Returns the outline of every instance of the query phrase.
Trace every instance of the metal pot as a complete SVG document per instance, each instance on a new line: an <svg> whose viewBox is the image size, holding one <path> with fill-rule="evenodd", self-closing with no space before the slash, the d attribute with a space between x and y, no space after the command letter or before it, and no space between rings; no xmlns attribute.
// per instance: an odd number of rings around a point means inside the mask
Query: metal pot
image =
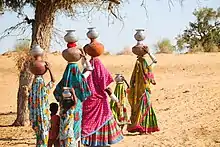
<svg viewBox="0 0 220 147"><path fill-rule="evenodd" d="M87 37L90 39L94 39L98 38L99 34L95 29L95 27L91 27L93 28L88 28L89 31L87 33Z"/></svg>
<svg viewBox="0 0 220 147"><path fill-rule="evenodd" d="M72 42L70 43L74 43L78 41L78 38L76 34L75 35L75 30L66 30L67 34L64 36L64 40L69 43Z"/></svg>

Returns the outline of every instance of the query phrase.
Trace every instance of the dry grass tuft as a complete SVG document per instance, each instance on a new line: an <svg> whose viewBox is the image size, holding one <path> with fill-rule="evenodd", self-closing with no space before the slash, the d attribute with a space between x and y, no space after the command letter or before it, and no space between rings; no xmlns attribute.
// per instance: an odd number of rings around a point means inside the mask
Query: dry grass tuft
<svg viewBox="0 0 220 147"><path fill-rule="evenodd" d="M132 49L130 47L126 47L121 51L116 54L117 55L132 55L133 53L132 54Z"/></svg>

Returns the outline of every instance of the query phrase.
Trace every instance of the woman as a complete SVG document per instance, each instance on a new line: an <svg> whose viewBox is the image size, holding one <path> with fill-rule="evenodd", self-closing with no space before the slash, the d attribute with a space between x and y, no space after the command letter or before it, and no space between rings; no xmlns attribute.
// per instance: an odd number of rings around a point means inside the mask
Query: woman
<svg viewBox="0 0 220 147"><path fill-rule="evenodd" d="M115 94L118 99L119 97L119 102L121 105L120 109L118 109L118 108L115 101L111 100L110 103L111 109L115 119L120 127L121 127L121 131L122 129L123 131L124 125L129 124L130 124L130 121L128 117L127 110L127 106L128 102L126 94L127 93L125 88L125 84L127 85L127 89L129 89L129 86L123 75L119 74L116 74L115 81L116 81L116 85L114 93Z"/></svg>
<svg viewBox="0 0 220 147"><path fill-rule="evenodd" d="M81 130L82 110L82 103L87 97L91 95L91 93L88 86L86 82L87 77L90 73L91 68L89 67L92 65L87 64L87 67L88 71L84 74L81 73L78 67L77 63L71 62L69 62L64 72L63 76L61 80L56 87L55 92L54 90L54 95L57 101L61 103L63 95L62 95L64 86L65 87L67 87L71 89L74 89L73 95L76 95L77 100L75 105L69 109L67 110L63 107L60 108L60 118L61 116L60 123L60 133L61 147L75 147L80 144L78 144L81 138ZM73 47L76 46L77 45L73 44L74 46L70 46L70 44L68 44L69 47Z"/></svg>
<svg viewBox="0 0 220 147"><path fill-rule="evenodd" d="M148 65L146 60L142 56L138 56L138 58L135 65L130 82L130 90L128 95L128 99L131 106L131 123L132 124L128 125L127 130L130 132L138 132L142 134L151 133L159 130L157 123L157 119L150 101L150 93L151 95L150 84L151 84L155 85L156 83L154 79L154 75L153 75L151 66Z"/></svg>
<svg viewBox="0 0 220 147"><path fill-rule="evenodd" d="M98 58L99 57L95 57L90 60L90 62L93 66L94 69L87 79L88 84L92 93L93 94L89 97L87 99L83 104L83 109L82 132L82 144L93 147L98 146L109 146L113 144L117 143L123 139L123 137L121 131L113 117L108 100L107 92L110 93L112 99L114 99L118 104L118 99L112 94L111 93L108 87L113 81L113 79L111 75Z"/></svg>
<svg viewBox="0 0 220 147"><path fill-rule="evenodd" d="M30 113L29 115L31 123L32 123L32 127L35 132L37 140L36 145L38 147L47 147L49 134L50 122L49 104L48 99L48 95L51 88L52 88L55 81L51 71L50 66L49 67L47 62L46 67L50 74L51 80L46 86L42 75L35 75L32 85L29 95L28 101L28 105ZM31 52L35 59L36 60L42 61L43 51L39 46L35 46L32 50L32 52Z"/></svg>

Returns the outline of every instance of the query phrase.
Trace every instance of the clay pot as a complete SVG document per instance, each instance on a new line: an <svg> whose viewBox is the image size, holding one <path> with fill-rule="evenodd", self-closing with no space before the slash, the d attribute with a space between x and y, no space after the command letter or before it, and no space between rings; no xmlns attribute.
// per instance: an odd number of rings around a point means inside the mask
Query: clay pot
<svg viewBox="0 0 220 147"><path fill-rule="evenodd" d="M43 61L37 61L37 60L33 62L30 64L30 69L31 73L33 73L35 75L44 75L46 73L47 69L45 65L47 64Z"/></svg>
<svg viewBox="0 0 220 147"><path fill-rule="evenodd" d="M87 37L91 39L95 39L98 38L99 34L95 29L95 27L91 27L93 28L88 28L89 31L87 33Z"/></svg>
<svg viewBox="0 0 220 147"><path fill-rule="evenodd" d="M74 43L78 41L78 38L75 33L75 30L66 30L67 34L64 36L64 40L69 43L69 42Z"/></svg>
<svg viewBox="0 0 220 147"><path fill-rule="evenodd" d="M94 57L101 56L99 55L103 54L104 50L104 48L103 44L102 44L99 42L95 40L94 40L89 44L85 45L83 49L84 49L84 50L89 56Z"/></svg>
<svg viewBox="0 0 220 147"><path fill-rule="evenodd" d="M132 48L132 52L136 55L141 56L143 56L148 53L143 49L144 45L145 44L138 44L133 47Z"/></svg>
<svg viewBox="0 0 220 147"><path fill-rule="evenodd" d="M80 60L81 58L81 53L82 53L78 47L72 47L74 48L69 48L64 50L62 53L63 58L67 61L70 62L76 62Z"/></svg>

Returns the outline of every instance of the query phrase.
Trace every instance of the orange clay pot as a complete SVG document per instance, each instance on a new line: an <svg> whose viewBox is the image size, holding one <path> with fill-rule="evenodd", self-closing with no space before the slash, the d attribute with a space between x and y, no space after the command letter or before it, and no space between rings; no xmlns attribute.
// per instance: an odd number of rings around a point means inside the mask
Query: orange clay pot
<svg viewBox="0 0 220 147"><path fill-rule="evenodd" d="M89 56L94 57L101 56L99 55L103 54L104 50L104 48L103 44L102 44L99 42L95 40L94 40L89 44L85 45L83 49L84 49L84 50Z"/></svg>

